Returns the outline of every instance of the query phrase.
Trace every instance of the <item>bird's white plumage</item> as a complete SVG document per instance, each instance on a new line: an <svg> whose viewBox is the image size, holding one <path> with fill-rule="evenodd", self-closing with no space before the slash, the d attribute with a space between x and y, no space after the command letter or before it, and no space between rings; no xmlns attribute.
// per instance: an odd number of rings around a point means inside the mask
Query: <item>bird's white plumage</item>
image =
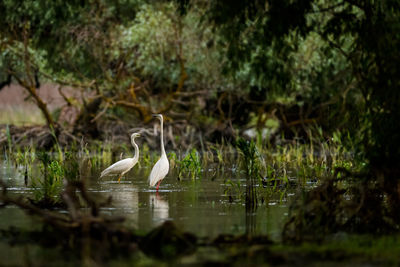
<svg viewBox="0 0 400 267"><path fill-rule="evenodd" d="M138 159L132 158L128 158L119 161L113 164L104 170L102 172L100 177L106 176L109 175L114 175L121 174L123 175L131 169L138 161Z"/></svg>
<svg viewBox="0 0 400 267"><path fill-rule="evenodd" d="M163 117L160 113L156 115L152 115L159 119L161 128L160 130L161 150L161 156L160 158L153 167L148 179L150 187L151 186L155 186L157 183L162 181L168 173L169 169L169 162L165 151L163 137ZM157 186L157 192L158 190L158 184Z"/></svg>
<svg viewBox="0 0 400 267"><path fill-rule="evenodd" d="M131 135L131 143L135 150L135 154L133 158L127 158L119 161L113 164L104 170L102 172L100 178L109 175L119 175L118 181L120 181L120 178L131 169L135 166L138 161L139 157L139 149L137 145L134 140L135 138L140 136L140 134L136 133L135 133Z"/></svg>
<svg viewBox="0 0 400 267"><path fill-rule="evenodd" d="M164 155L158 160L152 169L152 170L149 177L149 182L150 186L155 186L160 180L164 179L167 174L168 174L169 168L169 163L167 157Z"/></svg>

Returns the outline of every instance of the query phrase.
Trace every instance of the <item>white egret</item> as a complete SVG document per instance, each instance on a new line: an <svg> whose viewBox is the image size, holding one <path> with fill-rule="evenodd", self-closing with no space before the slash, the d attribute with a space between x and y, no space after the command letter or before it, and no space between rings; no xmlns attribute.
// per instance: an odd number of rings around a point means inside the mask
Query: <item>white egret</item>
<svg viewBox="0 0 400 267"><path fill-rule="evenodd" d="M152 169L152 170L149 177L149 182L150 186L154 186L157 184L156 192L157 191L158 193L159 186L161 182L165 177L168 173L169 169L169 162L165 151L163 137L163 118L162 114L154 114L153 117L157 117L160 121L161 127L160 133L161 139L161 156Z"/></svg>
<svg viewBox="0 0 400 267"><path fill-rule="evenodd" d="M133 158L127 158L119 161L113 164L104 170L102 172L100 178L101 178L108 175L115 175L119 174L118 180L118 184L119 183L122 176L126 173L133 167L135 166L138 161L139 157L139 149L137 144L136 144L134 139L137 137L141 137L139 133L133 133L131 136L131 143L135 150L135 153Z"/></svg>

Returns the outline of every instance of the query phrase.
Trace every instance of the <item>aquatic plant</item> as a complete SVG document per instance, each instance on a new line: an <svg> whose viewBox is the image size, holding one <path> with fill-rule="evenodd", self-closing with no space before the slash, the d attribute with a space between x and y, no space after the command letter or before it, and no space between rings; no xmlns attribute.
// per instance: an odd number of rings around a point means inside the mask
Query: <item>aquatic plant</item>
<svg viewBox="0 0 400 267"><path fill-rule="evenodd" d="M181 160L177 160L178 168L178 175L179 179L182 179L184 175L189 175L193 181L196 178L201 177L202 166L200 156L198 151L194 148L187 153L186 153L185 157Z"/></svg>
<svg viewBox="0 0 400 267"><path fill-rule="evenodd" d="M56 160L52 160L50 156L47 152L38 152L38 158L41 163L40 167L41 171L41 177L32 177L32 185L35 199L32 201L36 204L42 206L52 206L57 204L60 200L60 193L62 189L64 174L64 169L60 161Z"/></svg>
<svg viewBox="0 0 400 267"><path fill-rule="evenodd" d="M35 148L32 146L24 150L22 150L18 147L16 153L13 153L14 157L15 164L17 168L17 170L21 171L22 169L24 175L25 185L28 185L28 180L32 175L32 166L34 166L34 161L35 163L36 157Z"/></svg>
<svg viewBox="0 0 400 267"><path fill-rule="evenodd" d="M231 203L234 201L234 197L232 196L236 196L240 201L245 201L245 193L243 192L240 179L235 180L237 181L232 181L231 179L227 179L225 182L225 186L226 186L224 190L224 195L228 197L229 202Z"/></svg>
<svg viewBox="0 0 400 267"><path fill-rule="evenodd" d="M75 181L80 180L80 164L79 166L80 159L78 158L76 153L72 152L65 152L64 157L65 159L62 164L63 172L63 177L69 181Z"/></svg>
<svg viewBox="0 0 400 267"><path fill-rule="evenodd" d="M211 145L210 148L211 148L210 151L214 151L216 155L217 160L218 158L218 163L221 164L225 163L224 162L224 158L222 154L223 153L221 152L226 150L222 149L216 145ZM212 161L214 161L214 159L212 156ZM212 152L211 154L213 155Z"/></svg>
<svg viewBox="0 0 400 267"><path fill-rule="evenodd" d="M11 154L12 152L12 140L10 132L9 126L7 123L6 130L7 143L8 147L8 153Z"/></svg>
<svg viewBox="0 0 400 267"><path fill-rule="evenodd" d="M246 141L240 138L236 143L236 145L239 149L242 156L242 162L241 166L244 171L246 175L246 209L247 207L251 210L257 207L258 200L257 199L257 194L256 185L257 181L261 178L260 171L260 164L259 155L255 143L252 141Z"/></svg>

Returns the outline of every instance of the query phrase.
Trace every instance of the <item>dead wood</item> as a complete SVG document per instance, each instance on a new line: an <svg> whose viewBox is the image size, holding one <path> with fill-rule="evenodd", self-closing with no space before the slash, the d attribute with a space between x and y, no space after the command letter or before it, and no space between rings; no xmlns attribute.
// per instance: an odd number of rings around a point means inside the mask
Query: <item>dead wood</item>
<svg viewBox="0 0 400 267"><path fill-rule="evenodd" d="M68 210L68 214L62 214L58 212L40 208L30 203L25 199L21 197L15 198L8 196L6 187L4 182L0 181L0 185L3 189L0 195L0 200L3 202L2 207L12 204L17 206L25 210L29 214L37 215L42 221L60 230L65 231L69 229L83 229L87 224L100 226L105 229L110 228L115 223L119 223L124 221L124 218L120 217L111 217L109 218L100 216L99 209L102 206L110 204L111 198L107 199L106 203L97 203L87 192L86 188L82 182L67 182L64 190L62 193L62 198ZM86 205L90 208L91 212L90 215L82 212L80 203L77 194L79 192Z"/></svg>

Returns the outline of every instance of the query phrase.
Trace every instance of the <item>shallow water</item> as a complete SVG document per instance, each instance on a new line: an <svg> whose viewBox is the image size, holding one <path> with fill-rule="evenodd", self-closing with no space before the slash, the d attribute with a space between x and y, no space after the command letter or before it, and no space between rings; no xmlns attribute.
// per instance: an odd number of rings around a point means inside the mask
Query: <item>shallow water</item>
<svg viewBox="0 0 400 267"><path fill-rule="evenodd" d="M211 172L203 173L203 177L193 180L189 178L179 181L173 168L162 182L158 193L152 188L148 186L147 179L149 168L135 166L118 184L116 177L98 178L102 168L92 169L80 177L87 181L88 190L100 200L112 197L112 204L101 209L102 214L122 216L126 217L125 225L130 228L145 233L167 220L173 221L180 229L194 233L200 237L213 238L220 234L242 234L248 232L255 234L265 234L274 240L279 240L281 231L288 211L288 202L286 197L281 202L278 196L260 205L253 214L246 214L244 202L235 195L232 201L225 192L231 185L223 183L227 179L234 181L240 180L245 184L240 174L233 168L227 168L225 172ZM32 190L29 186L25 186L23 174L23 169L19 170L12 166L2 163L0 171L0 179L6 182L10 194L16 195L32 195ZM10 206L0 210L0 230L9 228L10 226L29 229L41 226L36 220L27 216L16 207ZM0 241L0 247L4 250L8 246Z"/></svg>

